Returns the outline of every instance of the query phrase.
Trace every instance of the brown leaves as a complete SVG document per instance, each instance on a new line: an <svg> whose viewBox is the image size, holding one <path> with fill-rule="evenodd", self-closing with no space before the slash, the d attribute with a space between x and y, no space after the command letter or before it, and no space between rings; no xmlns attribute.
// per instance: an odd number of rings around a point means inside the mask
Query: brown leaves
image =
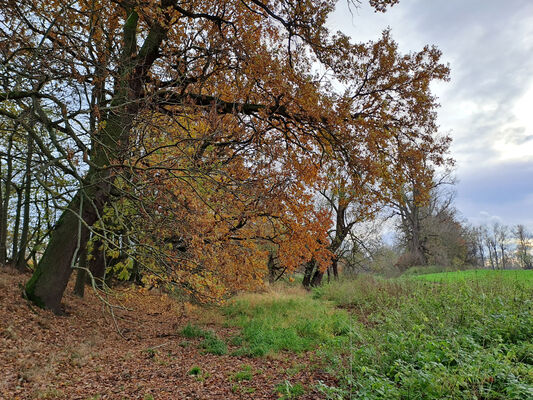
<svg viewBox="0 0 533 400"><path fill-rule="evenodd" d="M226 355L203 354L197 347L201 339L186 340L178 333L187 323L198 324L195 315L185 303L182 307L173 300L164 297L156 290L140 293L130 289L117 291L108 298L113 304L124 303L130 310L115 310L116 321L126 339L121 338L115 329L111 315L102 309L102 303L89 290L86 299L81 300L71 295L72 285L68 287L65 299L69 315L60 317L39 309L32 311L20 296L18 287L28 276L12 275L4 270L0 272L0 365L2 372L0 383L0 397L4 399L34 399L38 398L83 400L99 397L109 399L146 398L150 395L159 400L184 399L269 399L276 398L275 385L287 379L309 385L309 390L302 399L315 399L319 395L312 390L317 380L332 382L332 378L318 371L303 369L290 377L287 371L292 367L309 362L306 355L288 357L281 355L275 359L265 358L252 359ZM245 364L254 371L253 380L239 383L232 378ZM237 332L215 325L211 325L226 342ZM201 369L201 376L190 375L189 371L195 366Z"/></svg>

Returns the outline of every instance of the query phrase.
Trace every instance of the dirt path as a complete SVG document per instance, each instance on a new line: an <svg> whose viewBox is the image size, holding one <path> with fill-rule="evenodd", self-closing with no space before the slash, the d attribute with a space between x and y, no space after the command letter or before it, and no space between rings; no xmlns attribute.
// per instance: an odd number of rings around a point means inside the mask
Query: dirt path
<svg viewBox="0 0 533 400"><path fill-rule="evenodd" d="M111 301L116 305L120 300L129 310L116 310L114 319L91 290L83 300L73 296L70 286L65 297L67 316L56 316L47 311L33 308L22 298L20 286L30 277L0 270L0 399L155 399L275 399L280 397L275 388L285 381L303 384L306 393L298 399L317 399L321 397L313 388L319 379L332 385L332 378L316 368L309 368L308 355L283 354L272 358L251 358L222 355L203 354L197 347L199 339L184 339L178 332L186 323L194 323L195 319L185 307L160 294L142 293L132 289L123 289ZM233 333L227 329L215 328L220 336L227 337ZM245 379L236 374L244 369L250 372ZM118 333L115 324L120 328L123 338ZM190 375L191 370L195 370L198 375Z"/></svg>

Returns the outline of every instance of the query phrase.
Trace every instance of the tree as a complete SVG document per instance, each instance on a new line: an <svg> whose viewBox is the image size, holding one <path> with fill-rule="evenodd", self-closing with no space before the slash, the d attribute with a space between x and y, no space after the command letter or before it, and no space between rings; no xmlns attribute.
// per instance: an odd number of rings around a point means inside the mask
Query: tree
<svg viewBox="0 0 533 400"><path fill-rule="evenodd" d="M531 234L527 230L523 224L517 224L513 232L517 243L516 250L516 255L519 264L521 268L528 269L533 269L533 258L531 254Z"/></svg>
<svg viewBox="0 0 533 400"><path fill-rule="evenodd" d="M300 240L285 248L303 248L296 258L285 251L289 263L317 257L325 260L322 233L306 234L299 223L303 220L318 228L321 213L310 210L305 192L319 176L324 157L342 161L355 177L360 170L377 179L389 179L380 150L403 135L405 141L432 142L435 101L428 90L431 80L447 78L448 68L439 63L440 52L430 46L415 54L400 55L388 32L375 43L353 44L342 34L331 36L324 25L335 5L334 0L262 2L258 0L179 3L171 0L45 2L26 0L18 2L3 1L1 9L4 71L1 101L15 101L25 115L0 110L2 115L19 123L35 143L35 150L58 169L77 180L78 189L55 224L43 256L26 287L26 296L37 304L60 312L60 301L78 254L86 245L90 230L107 208L125 196L133 198L138 192L121 188L117 182L137 189L141 184L132 177L143 176L157 186L166 173L195 189L208 177L224 175L241 189L254 180L246 175L251 171L267 170L256 187L279 188L286 182L301 181L299 209L281 201L269 208L275 220L284 219L285 237ZM156 148L195 149L195 153L182 153L189 163L144 164L148 154L157 154ZM155 130L163 135L169 126L179 132L174 142L155 140L153 131L163 116L173 121ZM318 62L334 76L330 81L312 72L312 62ZM371 0L378 12L397 2L393 0ZM191 241L188 249L199 253L205 243ZM206 129L196 136L184 120ZM346 83L346 92L338 93L331 81ZM223 163L236 159L243 160L228 169ZM215 214L227 222L236 215ZM47 134L47 142L34 126L40 126ZM253 205L260 209L264 203L260 197ZM196 201L201 202L202 192L195 191ZM151 192L159 196L163 191L155 189Z"/></svg>
<svg viewBox="0 0 533 400"><path fill-rule="evenodd" d="M434 172L435 166L430 159L424 157L425 169L409 169L407 182L399 191L396 197L392 198L389 204L394 215L399 216L399 230L401 234L402 245L406 251L399 262L403 268L416 265L427 265L431 262L447 264L451 260L448 256L446 247L453 242L457 243L457 236L461 236L461 228L456 219L453 204L454 193L452 187L454 181L449 170L436 177ZM440 165L451 166L452 160L442 159ZM446 140L439 144L447 151L450 142Z"/></svg>

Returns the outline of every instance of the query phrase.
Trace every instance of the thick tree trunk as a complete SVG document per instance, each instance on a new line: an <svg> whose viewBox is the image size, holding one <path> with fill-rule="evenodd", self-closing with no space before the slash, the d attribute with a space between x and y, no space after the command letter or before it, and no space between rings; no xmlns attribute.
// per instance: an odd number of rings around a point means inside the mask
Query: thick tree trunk
<svg viewBox="0 0 533 400"><path fill-rule="evenodd" d="M48 308L57 313L62 312L60 307L62 296L72 272L72 261L78 251L86 246L88 238L88 229L82 229L83 225L92 226L108 197L108 190L99 190L93 195L87 194L87 198L94 199L92 205L85 197L81 213L83 221L78 218L83 190L80 190L60 217L51 235L49 243L32 277L26 285L26 296L38 306Z"/></svg>
<svg viewBox="0 0 533 400"><path fill-rule="evenodd" d="M316 264L314 260L311 260L305 264L304 275L304 277L302 283L305 288L310 288L314 269L315 269L315 264Z"/></svg>
<svg viewBox="0 0 533 400"><path fill-rule="evenodd" d="M311 286L313 287L317 287L321 285L324 273L317 267L317 268L314 273L311 282Z"/></svg>

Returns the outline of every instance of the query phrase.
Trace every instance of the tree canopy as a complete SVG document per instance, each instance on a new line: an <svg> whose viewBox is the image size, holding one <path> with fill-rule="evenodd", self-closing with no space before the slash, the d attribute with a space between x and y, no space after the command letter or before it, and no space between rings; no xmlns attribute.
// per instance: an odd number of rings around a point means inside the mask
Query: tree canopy
<svg viewBox="0 0 533 400"><path fill-rule="evenodd" d="M114 266L119 270L139 265L150 270L153 279L163 279L203 298L220 297L228 290L245 288L264 279L270 245L276 247L281 264L290 270L313 260L324 270L331 261L331 242L327 234L333 220L329 210L317 206L316 195L342 181L345 199L358 204L359 219L371 214L378 203L401 196L404 183L416 173L422 193L430 188L432 176L427 160L436 166L446 162L449 138L436 136L436 100L430 89L431 81L448 79L448 67L440 62L441 51L429 45L416 53L402 54L387 30L374 42L358 43L342 33L330 33L325 24L335 5L335 0L225 0L216 2L160 0L133 1L63 0L52 1L24 0L17 2L1 0L1 101L0 116L22 127L49 168L75 180L63 193L63 212L55 224L31 280L26 284L26 295L37 304L59 311L61 298L78 256L88 243L107 242L94 248L124 255ZM370 0L376 11L383 12L397 0Z"/></svg>

